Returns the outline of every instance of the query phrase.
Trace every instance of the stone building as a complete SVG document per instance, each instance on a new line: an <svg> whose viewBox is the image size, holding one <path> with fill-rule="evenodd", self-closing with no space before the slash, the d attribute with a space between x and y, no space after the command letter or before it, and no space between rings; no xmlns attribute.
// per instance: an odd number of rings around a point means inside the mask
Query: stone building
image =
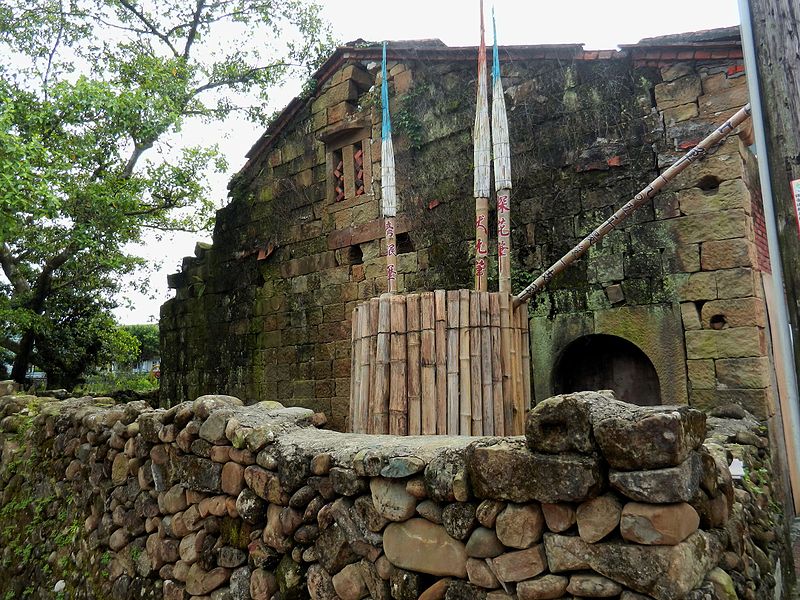
<svg viewBox="0 0 800 600"><path fill-rule="evenodd" d="M161 308L162 397L177 401L220 391L253 401L271 399L327 412L333 428L345 429L350 385L350 316L355 303L385 291L383 230L380 215L380 45L358 41L337 49L314 76L314 91L292 101L251 148L246 164L230 183L231 202L218 212L212 247L200 246L169 281L177 295ZM613 387L623 399L642 404L689 404L703 408L737 401L762 419L777 412L763 276L770 271L754 158L742 136L733 136L588 253L531 302L532 379L536 401L558 392ZM512 143L513 278L515 291L524 286L711 130L748 101L738 29L732 28L648 39L615 51L586 51L579 45L502 47L500 53ZM399 291L471 288L473 223L471 131L474 117L476 48L450 48L436 40L389 43L388 60L400 207L398 272Z"/></svg>

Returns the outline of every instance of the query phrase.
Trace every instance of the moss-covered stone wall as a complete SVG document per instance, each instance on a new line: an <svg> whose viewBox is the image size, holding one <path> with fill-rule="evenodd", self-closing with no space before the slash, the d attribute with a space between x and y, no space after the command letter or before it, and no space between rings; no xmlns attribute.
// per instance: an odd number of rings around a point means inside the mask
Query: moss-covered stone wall
<svg viewBox="0 0 800 600"><path fill-rule="evenodd" d="M218 213L213 248L200 247L171 280L177 296L161 308L163 399L180 400L225 389L252 399L273 399L326 412L335 428L346 429L350 363L350 319L354 303L385 291L379 173L380 146L379 67L376 50L355 48L273 136L255 148L242 172L232 182L232 202ZM760 277L756 267L749 193L741 178L743 146L734 138L682 175L674 187L601 242L532 301L533 384L537 400L554 393L552 374L564 348L578 336L599 333L621 337L637 345L655 366L664 403L689 403L705 406L737 400L762 417L769 413L769 382L757 376L768 357ZM728 57L646 63L627 53L590 53L567 47L547 50L501 51L512 144L513 279L517 291L553 262L747 99L740 59ZM471 129L474 117L474 53L460 52L435 60L443 50L390 48L389 72L400 208L399 291L471 288L473 224ZM336 202L330 195L331 151L341 139L362 135L367 168L374 175L362 195Z"/></svg>
<svg viewBox="0 0 800 600"><path fill-rule="evenodd" d="M153 409L141 402L118 404L103 398L63 399L13 395L0 397L0 587L3 599L299 600L422 599L531 600L554 597L616 597L629 600L784 600L792 597L793 573L779 489L775 487L769 442L757 420L737 406L710 417L689 407L639 407L617 401L607 393L583 392L541 401L528 416L525 437L372 436L323 431L324 415L267 401L248 406L232 396L206 396L165 409ZM727 467L735 457L742 462L738 475Z"/></svg>

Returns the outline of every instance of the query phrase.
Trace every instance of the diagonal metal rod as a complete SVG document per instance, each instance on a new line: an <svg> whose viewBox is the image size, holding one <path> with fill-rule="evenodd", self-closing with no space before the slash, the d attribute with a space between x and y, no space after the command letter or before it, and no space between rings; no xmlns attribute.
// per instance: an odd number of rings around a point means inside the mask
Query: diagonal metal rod
<svg viewBox="0 0 800 600"><path fill-rule="evenodd" d="M514 305L517 306L525 302L545 287L552 279L585 253L590 247L598 242L636 210L649 201L680 173L692 163L703 158L717 145L728 136L751 115L751 107L748 103L665 171L616 212L537 278L514 298Z"/></svg>

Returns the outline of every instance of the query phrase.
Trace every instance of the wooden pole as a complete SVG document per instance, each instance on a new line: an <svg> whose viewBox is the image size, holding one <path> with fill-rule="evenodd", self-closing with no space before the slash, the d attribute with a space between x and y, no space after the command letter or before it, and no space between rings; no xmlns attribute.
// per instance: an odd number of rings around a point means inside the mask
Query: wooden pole
<svg viewBox="0 0 800 600"><path fill-rule="evenodd" d="M376 346L376 362L374 408L373 434L385 434L389 432L389 400L390 388L389 377L390 373L391 325L391 309L390 300L393 296L385 294L380 297L379 304L378 332Z"/></svg>
<svg viewBox="0 0 800 600"><path fill-rule="evenodd" d="M420 346L420 294L408 294L406 298L407 354L407 367L408 371L407 382L408 422L408 435L420 435L422 430L422 408L421 383Z"/></svg>
<svg viewBox="0 0 800 600"><path fill-rule="evenodd" d="M482 359L481 355L482 345L480 309L480 292L474 292L470 293L469 316L470 346L470 378L471 400L471 435L483 435L483 418L482 397L483 393L482 374Z"/></svg>
<svg viewBox="0 0 800 600"><path fill-rule="evenodd" d="M491 331L490 322L490 301L488 292L479 292L480 316L480 342L481 346L480 353L481 368L482 396L481 402L482 412L483 435L495 435L493 404L492 355Z"/></svg>
<svg viewBox="0 0 800 600"><path fill-rule="evenodd" d="M478 55L478 68L476 110L474 130L474 194L476 210L475 235L475 289L479 291L487 291L488 223L488 199L490 195L491 146L486 65L486 51L484 35L483 2L480 1L480 43Z"/></svg>
<svg viewBox="0 0 800 600"><path fill-rule="evenodd" d="M358 407L360 400L360 391L359 378L360 374L359 361L361 354L359 320L359 312L360 308L358 305L353 312L351 320L351 364L350 377L351 381L350 392L349 419L349 431L356 433L361 433L357 419Z"/></svg>
<svg viewBox="0 0 800 600"><path fill-rule="evenodd" d="M390 300L391 310L391 337L390 354L391 358L390 381L389 410L389 433L393 435L408 435L407 361L407 333L405 296L392 296Z"/></svg>
<svg viewBox="0 0 800 600"><path fill-rule="evenodd" d="M420 297L421 326L420 345L421 381L421 434L426 435L437 434L437 391L436 368L436 331L435 298L433 292L423 292Z"/></svg>
<svg viewBox="0 0 800 600"><path fill-rule="evenodd" d="M479 197L475 199L476 205L476 221L475 228L476 232L475 253L475 290L484 292L488 290L488 278L487 274L488 262L488 198L483 197Z"/></svg>
<svg viewBox="0 0 800 600"><path fill-rule="evenodd" d="M598 242L637 209L647 203L665 186L693 162L706 156L708 152L728 136L742 123L750 117L751 105L747 104L713 132L699 143L637 194L634 198L624 205L566 254L517 295L514 301L514 305L520 305L542 289L558 274L583 255L590 247Z"/></svg>
<svg viewBox="0 0 800 600"><path fill-rule="evenodd" d="M390 293L397 293L397 251L395 229L395 219L392 217L386 217L384 220L385 234L387 249L386 261L387 291Z"/></svg>
<svg viewBox="0 0 800 600"><path fill-rule="evenodd" d="M497 191L497 243L500 292L511 293L511 222L510 201L512 184L511 179L511 167L508 122L500 69L496 27L493 13L492 18L494 35L492 77L493 82L492 103L492 136L495 184Z"/></svg>
<svg viewBox="0 0 800 600"><path fill-rule="evenodd" d="M460 386L459 378L460 370L460 295L458 290L447 291L447 413L447 435L459 435Z"/></svg>
<svg viewBox="0 0 800 600"><path fill-rule="evenodd" d="M368 431L369 413L369 402L371 382L369 371L370 371L370 352L371 346L370 339L373 326L371 319L370 304L365 302L360 305L358 313L359 319L358 327L359 333L360 354L358 363L359 377L359 394L358 392L359 401L357 407L357 419L359 426L359 432L365 433Z"/></svg>
<svg viewBox="0 0 800 600"><path fill-rule="evenodd" d="M505 435L504 415L502 346L500 308L500 295L508 295L504 294L490 293L490 298L491 352L492 374L492 398L494 435Z"/></svg>
<svg viewBox="0 0 800 600"><path fill-rule="evenodd" d="M523 383L523 395L524 393L523 412L526 413L531 407L531 364L530 341L530 330L529 307L528 302L520 306L522 325L521 333L522 335L522 361Z"/></svg>
<svg viewBox="0 0 800 600"><path fill-rule="evenodd" d="M435 315L436 373L436 433L441 435L448 434L448 392L447 388L448 382L448 367L447 300L447 293L443 290L436 290L434 293Z"/></svg>
<svg viewBox="0 0 800 600"><path fill-rule="evenodd" d="M377 343L379 326L380 298L371 298L369 302L370 318L371 328L369 342L369 392L366 400L368 405L367 432L374 433L375 409L377 405L374 399L376 397Z"/></svg>
<svg viewBox="0 0 800 600"><path fill-rule="evenodd" d="M472 427L472 407L470 357L470 290L459 290L459 420L459 435L471 435Z"/></svg>
<svg viewBox="0 0 800 600"><path fill-rule="evenodd" d="M522 435L524 432L524 425L525 415L522 364L522 329L521 308L512 308L511 312L512 318L512 330L513 334L512 341L513 387L513 428L512 435Z"/></svg>
<svg viewBox="0 0 800 600"><path fill-rule="evenodd" d="M511 297L506 294L499 294L501 339L503 404L504 422L504 435L513 435L513 366L511 349L512 345L511 314Z"/></svg>

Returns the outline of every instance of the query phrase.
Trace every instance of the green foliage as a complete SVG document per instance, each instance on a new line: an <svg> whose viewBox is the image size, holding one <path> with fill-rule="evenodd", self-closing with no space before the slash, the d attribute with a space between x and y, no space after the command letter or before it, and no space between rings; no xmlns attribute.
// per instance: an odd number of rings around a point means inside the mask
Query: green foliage
<svg viewBox="0 0 800 600"><path fill-rule="evenodd" d="M85 376L85 381L74 390L74 394L79 395L102 396L108 396L117 391L148 392L159 388L159 380L148 374L125 372L99 371Z"/></svg>
<svg viewBox="0 0 800 600"><path fill-rule="evenodd" d="M136 325L128 325L122 326L122 329L134 337L138 343L138 353L135 360L139 362L155 359L160 356L159 328L157 324L138 324Z"/></svg>
<svg viewBox="0 0 800 600"><path fill-rule="evenodd" d="M208 2L105 0L11 0L0 5L0 250L0 345L15 353L14 378L21 380L31 360L46 371L73 378L89 365L128 351L131 344L107 317L123 275L145 267L144 262L130 253L130 245L142 241L144 231L196 230L209 227L214 209L204 179L209 170L226 168L215 146L176 148L170 145L190 118L209 123L237 111L263 121L268 90L297 68L309 73L331 49L331 36L319 17L319 6L307 0L215 0ZM64 364L51 365L64 342L70 349ZM74 351L80 343L89 346L86 353Z"/></svg>

